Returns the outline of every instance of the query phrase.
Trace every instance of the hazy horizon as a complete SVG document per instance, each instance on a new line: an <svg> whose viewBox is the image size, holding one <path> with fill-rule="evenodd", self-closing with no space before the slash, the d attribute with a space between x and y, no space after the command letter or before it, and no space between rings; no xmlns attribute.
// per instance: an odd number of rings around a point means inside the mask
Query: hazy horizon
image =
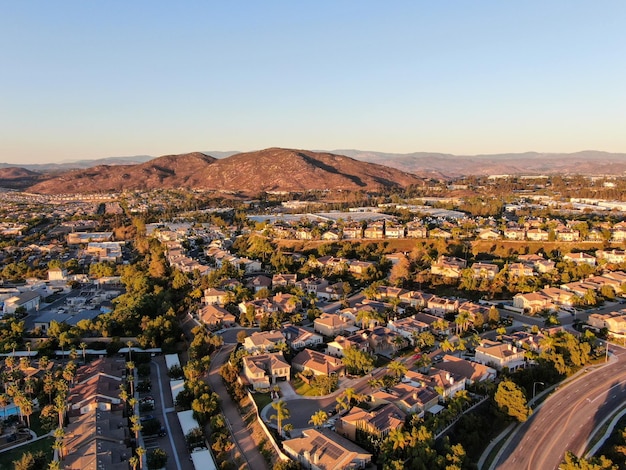
<svg viewBox="0 0 626 470"><path fill-rule="evenodd" d="M626 32L622 26L626 4L613 0L594 5L581 0L519 3L483 1L450 4L419 1L389 5L376 2L317 2L313 4L191 1L181 5L160 1L89 3L71 0L58 4L36 0L4 5L0 36L7 45L0 78L3 112L0 118L0 163L21 164L68 162L123 156L180 154L190 149L235 148L247 151L272 147L311 149L361 149L389 153L429 152L462 155L538 152L567 153L590 149L615 153L626 152L626 92L623 86L626 70L619 45L626 44Z"/></svg>

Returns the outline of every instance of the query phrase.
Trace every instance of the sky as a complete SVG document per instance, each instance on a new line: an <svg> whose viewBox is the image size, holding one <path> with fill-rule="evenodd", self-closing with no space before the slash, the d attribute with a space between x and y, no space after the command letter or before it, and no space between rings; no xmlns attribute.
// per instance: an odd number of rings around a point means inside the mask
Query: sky
<svg viewBox="0 0 626 470"><path fill-rule="evenodd" d="M274 147L327 150L354 149L398 153L426 151L463 155L523 152L626 151L626 2L620 0L597 1L565 0L485 1L481 0L343 1L211 1L109 0L105 1L0 1L0 162L17 163L61 162L114 156L178 154L193 151L246 151Z"/></svg>

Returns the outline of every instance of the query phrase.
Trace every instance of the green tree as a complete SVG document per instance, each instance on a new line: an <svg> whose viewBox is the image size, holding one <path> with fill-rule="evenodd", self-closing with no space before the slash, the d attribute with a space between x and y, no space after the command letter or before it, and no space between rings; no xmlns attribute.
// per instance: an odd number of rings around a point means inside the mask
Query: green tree
<svg viewBox="0 0 626 470"><path fill-rule="evenodd" d="M364 375L370 372L374 369L374 358L369 354L356 348L348 347L344 351L343 363L349 373L359 375Z"/></svg>
<svg viewBox="0 0 626 470"><path fill-rule="evenodd" d="M396 377L400 378L405 375L408 369L407 368L403 363L398 360L394 360L387 365L387 367L392 374Z"/></svg>
<svg viewBox="0 0 626 470"><path fill-rule="evenodd" d="M523 423L529 416L533 411L528 407L526 398L519 386L509 379L505 379L499 384L494 397L496 403L500 409L505 413Z"/></svg>
<svg viewBox="0 0 626 470"><path fill-rule="evenodd" d="M277 412L270 416L270 420L276 420L277 424L277 428L280 436L282 436L282 430L283 420L284 420L290 417L290 413L288 409L284 400L280 400L271 404L272 408Z"/></svg>
<svg viewBox="0 0 626 470"><path fill-rule="evenodd" d="M597 458L593 458L589 460L577 457L576 455L569 451L565 455L564 461L559 466L559 470L618 470L618 465L614 465L612 461L603 456Z"/></svg>
<svg viewBox="0 0 626 470"><path fill-rule="evenodd" d="M312 415L310 420L309 421L310 424L317 428L321 427L328 419L328 415L325 411L320 409Z"/></svg>

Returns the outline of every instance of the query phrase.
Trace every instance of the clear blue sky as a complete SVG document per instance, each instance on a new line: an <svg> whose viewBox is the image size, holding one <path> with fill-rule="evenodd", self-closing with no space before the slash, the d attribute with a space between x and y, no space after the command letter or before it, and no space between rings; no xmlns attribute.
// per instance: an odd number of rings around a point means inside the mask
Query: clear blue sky
<svg viewBox="0 0 626 470"><path fill-rule="evenodd" d="M159 155L199 150L254 150L273 146L328 150L346 148L404 153L426 151L466 154L534 151L565 152L592 149L626 153L626 3L622 1L540 0L319 1L81 1L26 0L1 2L0 9L0 162L31 163L142 154Z"/></svg>

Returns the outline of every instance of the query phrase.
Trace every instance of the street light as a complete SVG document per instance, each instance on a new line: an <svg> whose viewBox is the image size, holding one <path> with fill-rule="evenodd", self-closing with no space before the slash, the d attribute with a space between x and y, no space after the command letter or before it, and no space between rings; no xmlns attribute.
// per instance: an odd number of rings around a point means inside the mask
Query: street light
<svg viewBox="0 0 626 470"><path fill-rule="evenodd" d="M541 382L534 382L533 385L533 400L534 400L536 393L536 385L538 384L542 384L540 385L545 386L545 383Z"/></svg>

